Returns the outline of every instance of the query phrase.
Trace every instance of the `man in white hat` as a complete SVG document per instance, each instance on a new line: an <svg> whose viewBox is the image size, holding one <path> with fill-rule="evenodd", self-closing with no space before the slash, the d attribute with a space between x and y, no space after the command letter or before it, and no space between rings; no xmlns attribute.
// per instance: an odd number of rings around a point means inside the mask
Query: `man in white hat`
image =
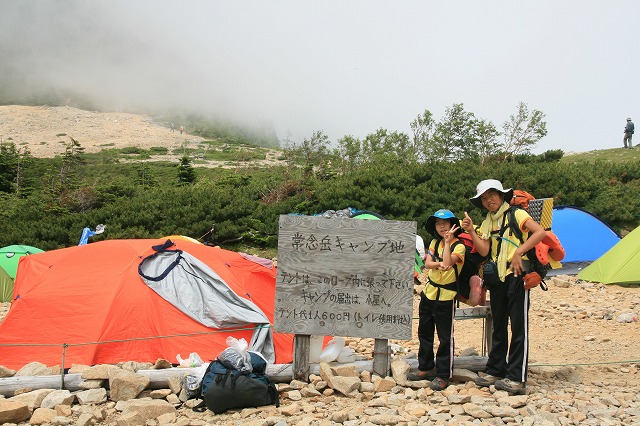
<svg viewBox="0 0 640 426"><path fill-rule="evenodd" d="M484 273L484 282L490 293L490 302L494 326L490 351L485 375L475 380L476 385L487 387L494 384L497 389L504 390L512 394L526 394L526 385L528 358L528 326L529 290L525 288L523 278L530 266L525 254L545 237L546 231L523 209L517 209L512 212L509 202L513 196L513 189L504 189L500 181L493 179L482 180L477 186L476 195L469 200L477 207L488 210L487 216L477 231L467 212L460 226L469 233L478 252L493 262L493 274ZM518 245L519 239L514 236L510 224L510 214L514 214L517 225L522 232L522 243ZM508 326L511 322L511 341L509 344Z"/></svg>
<svg viewBox="0 0 640 426"><path fill-rule="evenodd" d="M634 124L631 120L631 118L627 118L627 122L624 131L624 137L623 141L625 150L627 148L632 149L632 136L634 133ZM627 142L628 140L628 144L627 146Z"/></svg>

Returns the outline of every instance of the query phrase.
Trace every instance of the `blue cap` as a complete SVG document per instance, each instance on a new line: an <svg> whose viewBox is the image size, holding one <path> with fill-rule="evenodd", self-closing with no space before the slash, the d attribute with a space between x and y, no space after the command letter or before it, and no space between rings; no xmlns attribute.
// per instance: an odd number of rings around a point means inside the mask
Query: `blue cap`
<svg viewBox="0 0 640 426"><path fill-rule="evenodd" d="M437 233L435 229L435 223L436 219L450 219L451 223L456 225L460 228L460 222L458 218L449 210L445 209L439 209L431 216L427 220L425 224L426 230L433 236L437 238L442 238ZM460 229L457 233L462 231Z"/></svg>

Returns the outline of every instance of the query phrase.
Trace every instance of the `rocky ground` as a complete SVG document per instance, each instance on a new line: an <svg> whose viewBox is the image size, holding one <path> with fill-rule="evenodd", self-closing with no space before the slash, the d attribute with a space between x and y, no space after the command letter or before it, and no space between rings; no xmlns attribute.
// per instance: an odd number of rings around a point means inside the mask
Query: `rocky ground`
<svg viewBox="0 0 640 426"><path fill-rule="evenodd" d="M406 360L416 356L416 341L391 341L395 353L391 378L372 378L370 372L355 373L344 366L311 378L311 384L296 382L278 383L281 405L230 411L224 414L198 413L191 410L192 400L177 409L179 391L168 389L144 393L147 398L127 401L100 400L88 402L85 395L68 396L65 403L51 406L53 397L40 396L48 406L34 412L30 424L75 424L152 425L169 424L192 425L333 425L446 425L640 425L640 346L637 342L640 331L637 315L640 310L640 295L638 287L607 286L580 281L567 276L550 279L549 291L533 290L530 324L531 362L527 396L510 396L493 388L479 388L469 380L475 375L471 372L457 371L456 380L445 391L435 392L426 387L426 382L405 382L409 365ZM455 335L458 354L472 354L481 352L482 320L457 320ZM349 339L349 344L362 356L371 357L372 339ZM343 376L352 386L345 390L344 384L326 375ZM0 398L0 421L3 403L18 397ZM0 314L3 318L10 304L2 304ZM139 424L143 412L151 416ZM139 404L148 404L143 411Z"/></svg>

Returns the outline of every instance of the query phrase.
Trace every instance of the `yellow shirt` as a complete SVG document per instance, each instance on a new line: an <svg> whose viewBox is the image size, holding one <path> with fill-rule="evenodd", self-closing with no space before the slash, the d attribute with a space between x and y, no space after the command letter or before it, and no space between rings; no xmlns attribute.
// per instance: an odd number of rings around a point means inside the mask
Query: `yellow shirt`
<svg viewBox="0 0 640 426"><path fill-rule="evenodd" d="M490 252L492 260L505 259L510 264L515 251L521 244L520 240L511 232L511 228L508 226L509 218L509 212L501 217L496 219L484 219L490 222L491 235L483 234L479 238L486 239L491 239L491 248ZM529 214L524 209L515 209L515 219L522 233L523 242L528 239L529 233L524 228L527 220L533 220ZM500 242L500 231L503 227L507 227L502 237L502 242ZM499 256L498 249L499 245L501 252L505 252L503 256ZM507 272L507 275L511 273L510 269L503 265ZM527 259L527 255L523 255L523 260ZM482 229L486 229L483 222Z"/></svg>
<svg viewBox="0 0 640 426"><path fill-rule="evenodd" d="M446 271L442 271L438 269L430 269L428 275L429 280L439 284L448 284L456 282L456 272L453 268L457 268L459 272L464 262L466 251L465 245L457 239L453 243L455 246L452 253L452 259L456 261L454 267ZM428 282L423 291L426 297L430 300L439 300L444 301L453 300L456 296L457 292L454 290L449 290L437 287ZM444 242L440 241L438 245L438 251L437 256L441 259L444 249ZM436 244L438 240L433 239L429 246L429 253L434 253ZM429 260L430 254L427 254ZM438 298L438 289L440 293ZM454 243L459 242L459 244Z"/></svg>

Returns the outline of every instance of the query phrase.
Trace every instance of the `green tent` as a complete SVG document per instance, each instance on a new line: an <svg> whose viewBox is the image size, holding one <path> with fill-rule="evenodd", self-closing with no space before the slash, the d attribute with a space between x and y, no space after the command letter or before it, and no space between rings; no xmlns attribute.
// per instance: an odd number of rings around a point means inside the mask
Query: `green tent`
<svg viewBox="0 0 640 426"><path fill-rule="evenodd" d="M5 274L0 273L0 302L6 302L11 301L13 290L13 283L15 279L17 271L19 259L23 256L43 252L41 249L26 245L11 245L1 248L0 249L0 268Z"/></svg>
<svg viewBox="0 0 640 426"><path fill-rule="evenodd" d="M13 284L14 280L8 275L4 269L0 268L0 302L6 302L12 300Z"/></svg>
<svg viewBox="0 0 640 426"><path fill-rule="evenodd" d="M619 283L640 283L640 226L623 238L600 257L577 274L579 278L586 281L598 282L606 284Z"/></svg>

